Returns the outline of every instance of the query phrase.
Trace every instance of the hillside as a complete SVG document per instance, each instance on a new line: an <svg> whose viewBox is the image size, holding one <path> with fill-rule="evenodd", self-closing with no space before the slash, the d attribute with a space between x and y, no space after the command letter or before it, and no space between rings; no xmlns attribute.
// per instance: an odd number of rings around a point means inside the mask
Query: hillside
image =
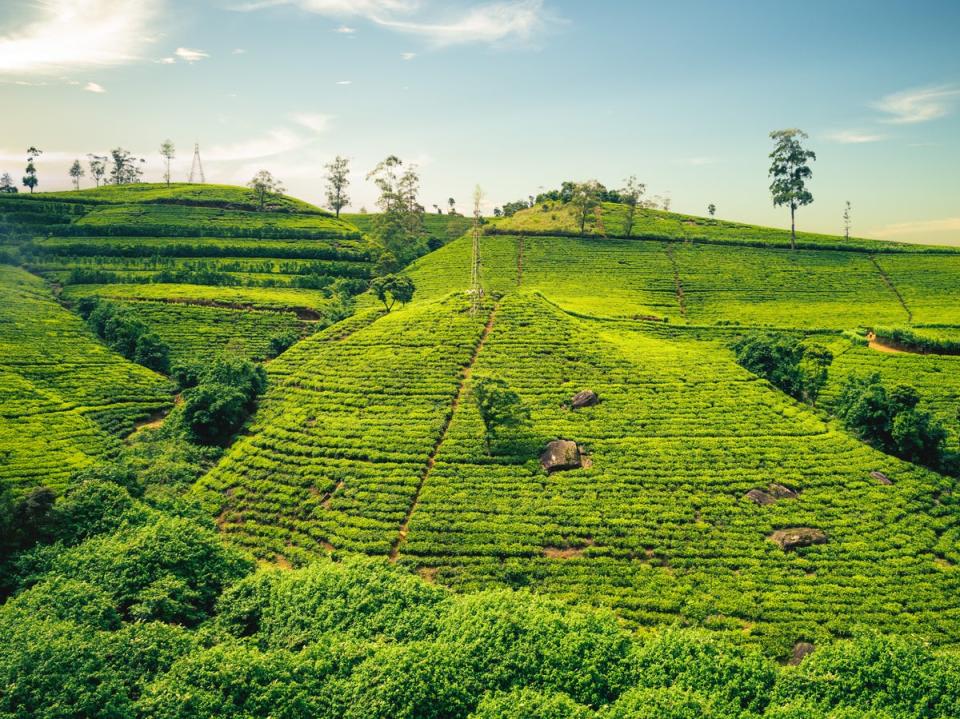
<svg viewBox="0 0 960 719"><path fill-rule="evenodd" d="M502 219L481 238L481 279L486 293L477 314L469 312L470 237L451 240L405 269L417 287L414 301L387 313L368 293L346 301L335 289L368 277L375 250L356 228L294 202L264 213L216 205L243 200L223 187L169 194L157 187L6 202L3 210L19 220L3 250L53 285L11 267L2 282L79 329L58 343L65 356L92 356L88 342L145 384L117 387L71 372L79 388L112 399L44 418L44 435L64 434L61 482L91 458L110 455L109 432L123 437L138 418L169 407L172 388L162 379L105 351L52 295L75 307L91 296L131 310L170 347L173 360L212 361L224 353L262 360L280 335L295 343L265 365L269 383L252 419L215 465L187 493L231 545L283 567L356 554L378 557L458 593L521 587L553 599L608 608L628 627L646 631L672 624L709 629L729 641L757 646L769 656L786 657L804 641L820 645L867 630L917 635L935 647L960 648L957 480L880 453L856 439L827 413L846 376L872 371L917 385L923 403L947 424L951 448L958 448L955 416L960 378L949 355L880 352L861 339L869 329L898 327L950 338L959 331L960 254L931 248L811 240L794 252L761 229L700 222L700 236L574 237L562 223L526 230ZM798 402L738 365L729 343L752 329L773 329L828 345L834 357L819 407ZM473 389L480 377L502 379L530 411L530 421L494 452L488 451ZM587 460L580 469L546 474L537 459L548 441L574 440ZM794 549L777 546L778 531L821 532L822 542ZM48 382L44 402L79 402L61 383ZM600 395L599 405L571 411L570 398L586 388ZM11 483L26 488L34 480L23 459L8 472ZM28 366L43 340L16 334ZM782 492L775 503L756 504L750 492ZM26 223L21 206L45 215L44 223ZM6 312L40 313L18 298ZM296 279L322 277L315 287ZM142 401L128 410L130 392Z"/></svg>

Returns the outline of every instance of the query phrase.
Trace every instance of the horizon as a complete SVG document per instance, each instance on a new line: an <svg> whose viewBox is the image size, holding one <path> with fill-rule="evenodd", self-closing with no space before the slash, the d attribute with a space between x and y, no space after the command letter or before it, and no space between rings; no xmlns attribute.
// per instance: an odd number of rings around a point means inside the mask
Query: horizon
<svg viewBox="0 0 960 719"><path fill-rule="evenodd" d="M608 1L586 8L565 0L439 3L422 0L215 2L189 4L180 0L53 0L42 5L22 0L0 8L0 96L8 110L0 153L0 170L20 181L28 145L40 147L38 192L70 189L69 164L120 145L147 159L145 181L158 181L163 173L158 147L168 137L178 146L172 177L185 180L198 141L208 182L241 185L260 168L270 170L292 195L323 206L323 164L339 153L352 159L351 212L374 207L375 189L363 176L389 153L420 167L425 207L455 198L464 213L476 183L485 189L490 209L572 180L596 179L613 189L634 173L652 195L670 196L674 212L701 216L715 202L718 218L788 228L789 212L772 206L768 186L769 131L798 126L811 135L806 145L817 153L811 186L815 202L798 212L798 230L841 235L843 202L852 201L854 236L936 244L960 245L960 175L955 169L960 156L960 59L954 49L960 6L947 2L926 2L922 13L907 2L812 4L802 19L753 1L730 11L697 1L678 7L629 7ZM811 48L795 60L782 51L785 41Z"/></svg>

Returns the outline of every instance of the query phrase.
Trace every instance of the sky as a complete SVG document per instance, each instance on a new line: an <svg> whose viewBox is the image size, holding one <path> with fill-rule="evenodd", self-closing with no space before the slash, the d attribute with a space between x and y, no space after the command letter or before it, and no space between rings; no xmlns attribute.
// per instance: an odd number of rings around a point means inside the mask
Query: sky
<svg viewBox="0 0 960 719"><path fill-rule="evenodd" d="M163 173L158 147L167 137L175 143L174 180L186 180L197 142L208 181L243 185L259 169L271 170L294 196L323 204L324 164L340 153L352 161L352 209L374 209L375 189L364 177L383 158L392 154L419 168L425 207L454 197L465 212L477 183L485 190L485 209L575 180L597 179L612 188L635 174L652 195L669 196L673 210L702 215L713 202L719 218L788 227L789 210L771 206L768 173L771 129L798 127L809 133L808 146L818 154L810 187L816 201L798 212L799 229L840 234L844 202L852 202L853 235L960 245L960 3L956 0L771 2L767 0L647 2L643 0L67 0L3 0L0 4L0 171L21 178L28 145L45 151L37 163L41 190L68 189L71 161L121 146L147 159L145 180L158 181Z"/></svg>

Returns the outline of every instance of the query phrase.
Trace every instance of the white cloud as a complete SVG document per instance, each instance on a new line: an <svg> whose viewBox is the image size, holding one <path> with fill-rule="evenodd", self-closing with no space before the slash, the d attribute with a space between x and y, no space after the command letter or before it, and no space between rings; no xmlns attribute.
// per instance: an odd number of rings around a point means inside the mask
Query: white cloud
<svg viewBox="0 0 960 719"><path fill-rule="evenodd" d="M871 233L874 236L880 238L936 232L960 232L960 217L891 224Z"/></svg>
<svg viewBox="0 0 960 719"><path fill-rule="evenodd" d="M417 55L416 53L410 52L405 52L401 54L401 59L405 61L409 61L414 59Z"/></svg>
<svg viewBox="0 0 960 719"><path fill-rule="evenodd" d="M181 47L175 50L174 54L181 59L189 63L196 62L208 58L209 54L204 51Z"/></svg>
<svg viewBox="0 0 960 719"><path fill-rule="evenodd" d="M496 43L510 39L528 40L550 20L543 6L545 0L504 0L475 6L458 16L452 16L448 8L441 11L442 5L435 0L264 0L240 5L234 9L246 11L281 5L294 5L306 11L336 17L360 17L381 26L395 31L420 36L438 46L473 43ZM352 32L354 28L342 27L337 31Z"/></svg>
<svg viewBox="0 0 960 719"><path fill-rule="evenodd" d="M244 161L275 156L298 149L307 144L310 140L286 128L273 128L262 136L227 145L219 145L201 153L205 160L218 161Z"/></svg>
<svg viewBox="0 0 960 719"><path fill-rule="evenodd" d="M93 82L87 82L83 89L86 91L94 93L105 93L106 89L102 86L97 83Z"/></svg>
<svg viewBox="0 0 960 719"><path fill-rule="evenodd" d="M162 64L167 65L175 64L176 62L175 58L171 57L166 57L160 59L156 61L158 64Z"/></svg>
<svg viewBox="0 0 960 719"><path fill-rule="evenodd" d="M356 29L348 26L341 26L337 28L336 27L335 32L342 34L352 34L356 33Z"/></svg>
<svg viewBox="0 0 960 719"><path fill-rule="evenodd" d="M942 85L908 90L888 95L872 105L889 116L883 121L894 124L912 124L930 121L947 115L960 94L960 87Z"/></svg>
<svg viewBox="0 0 960 719"><path fill-rule="evenodd" d="M326 114L316 113L295 113L290 117L294 122L316 133L320 133L324 132L328 129L332 116Z"/></svg>
<svg viewBox="0 0 960 719"><path fill-rule="evenodd" d="M247 53L246 49L242 48L236 48L232 50L232 54L235 55L241 55Z"/></svg>
<svg viewBox="0 0 960 719"><path fill-rule="evenodd" d="M858 144L878 142L886 139L886 136L881 134L864 132L852 130L843 130L827 133L826 138L831 141L843 144Z"/></svg>
<svg viewBox="0 0 960 719"><path fill-rule="evenodd" d="M0 36L0 74L44 74L123 64L137 59L145 42L148 26L163 4L163 0L45 0L36 4L35 16L20 27L10 29Z"/></svg>
<svg viewBox="0 0 960 719"><path fill-rule="evenodd" d="M335 83L338 85L346 86L352 84L352 80L342 80Z"/></svg>

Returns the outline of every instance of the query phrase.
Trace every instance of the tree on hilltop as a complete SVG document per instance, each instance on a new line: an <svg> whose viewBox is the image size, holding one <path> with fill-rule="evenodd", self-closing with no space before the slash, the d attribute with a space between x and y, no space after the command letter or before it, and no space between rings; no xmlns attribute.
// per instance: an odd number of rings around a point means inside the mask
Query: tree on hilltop
<svg viewBox="0 0 960 719"><path fill-rule="evenodd" d="M88 164L91 176L94 180L98 189L106 173L106 165L108 158L105 156L101 156L92 154L88 154Z"/></svg>
<svg viewBox="0 0 960 719"><path fill-rule="evenodd" d="M325 166L327 173L327 204L335 213L337 218L339 218L341 210L349 204L350 199L345 190L350 185L349 174L349 161L338 154L332 161Z"/></svg>
<svg viewBox="0 0 960 719"><path fill-rule="evenodd" d="M69 170L69 174L72 179L75 190L79 190L80 178L86 174L80 163L79 159L76 159Z"/></svg>
<svg viewBox="0 0 960 719"><path fill-rule="evenodd" d="M34 191L34 189L38 184L37 171L34 162L43 152L32 145L27 151L28 158L24 176L22 180L23 185L29 188L31 195Z"/></svg>
<svg viewBox="0 0 960 719"><path fill-rule="evenodd" d="M8 173L4 173L0 178L0 193L8 194L13 194L18 192L18 190L14 183L12 176Z"/></svg>
<svg viewBox="0 0 960 719"><path fill-rule="evenodd" d="M770 187L774 206L789 205L791 216L791 249L796 249L795 213L797 209L813 203L813 197L806 186L806 181L812 178L812 171L808 163L816 160L816 153L803 148L801 141L807 138L807 134L798 129L787 129L770 132L770 137L776 145L769 156L772 162L768 175L774 179Z"/></svg>
<svg viewBox="0 0 960 719"><path fill-rule="evenodd" d="M851 203L848 199L845 204L845 208L843 213L844 231L845 239L850 240L850 231L852 219L852 207Z"/></svg>
<svg viewBox="0 0 960 719"><path fill-rule="evenodd" d="M118 147L110 151L111 163L109 178L112 184L117 185L133 184L139 182L143 174L142 166L146 161L142 158L137 158L128 150Z"/></svg>
<svg viewBox="0 0 960 719"><path fill-rule="evenodd" d="M638 183L636 175L632 175L625 180L624 187L618 191L620 200L626 207L626 216L624 224L624 232L627 237L631 236L637 208L640 205L643 194L645 193L646 187L644 183Z"/></svg>
<svg viewBox="0 0 960 719"><path fill-rule="evenodd" d="M247 183L247 187L253 191L256 197L259 211L264 211L268 199L273 196L282 194L285 189L280 181L273 177L269 171L261 170Z"/></svg>
<svg viewBox="0 0 960 719"><path fill-rule="evenodd" d="M372 180L381 193L376 203L382 211L374 220L373 237L382 248L384 257L393 258L392 264L381 266L380 271L394 271L416 255L417 245L422 239L424 207L418 202L420 176L413 165L405 167L398 157L391 155L377 165L367 176L367 180Z"/></svg>
<svg viewBox="0 0 960 719"><path fill-rule="evenodd" d="M579 229L581 235L584 234L587 220L592 210L597 207L600 201L599 197L601 185L595 180L592 180L584 182L578 183L574 186L570 202L575 211L575 216Z"/></svg>
<svg viewBox="0 0 960 719"><path fill-rule="evenodd" d="M164 180L169 188L171 181L171 169L170 171L171 160L175 158L175 146L171 140L167 139L161 145L159 151L165 162L165 167Z"/></svg>
<svg viewBox="0 0 960 719"><path fill-rule="evenodd" d="M716 212L716 206L713 202L708 205L708 214L712 217L714 217Z"/></svg>

